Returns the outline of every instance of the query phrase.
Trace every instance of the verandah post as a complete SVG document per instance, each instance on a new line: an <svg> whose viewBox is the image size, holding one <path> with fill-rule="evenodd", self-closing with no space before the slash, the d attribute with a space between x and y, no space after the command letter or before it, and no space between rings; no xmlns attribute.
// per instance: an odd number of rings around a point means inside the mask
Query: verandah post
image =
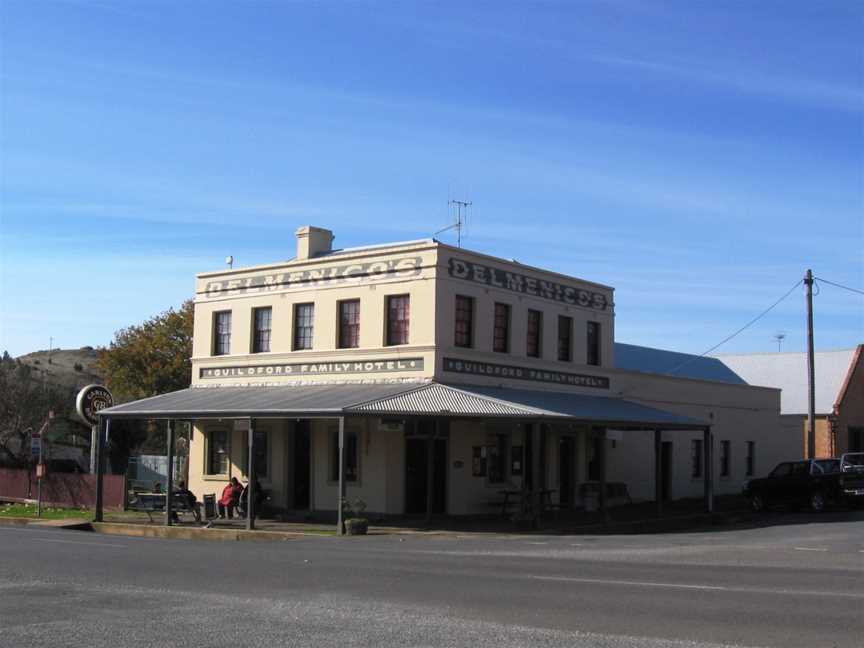
<svg viewBox="0 0 864 648"><path fill-rule="evenodd" d="M662 462L662 429L654 429L654 447L655 481L655 495L656 513L658 517L662 517L663 513L663 485Z"/></svg>
<svg viewBox="0 0 864 648"><path fill-rule="evenodd" d="M339 465L338 474L338 490L337 513L337 535L344 535L343 505L346 495L345 466L344 417L338 417L338 450L339 454L338 461Z"/></svg>
<svg viewBox="0 0 864 648"><path fill-rule="evenodd" d="M256 477L255 472L255 420L250 417L248 431L248 451L247 476L246 509L246 530L252 530L255 528L255 481Z"/></svg>
<svg viewBox="0 0 864 648"><path fill-rule="evenodd" d="M169 418L166 425L167 465L165 512L165 526L171 526L173 523L173 507L172 496L174 488L173 479L174 449L175 451L175 421Z"/></svg>
<svg viewBox="0 0 864 648"><path fill-rule="evenodd" d="M595 459L598 461L599 483L598 503L603 523L608 522L608 517L606 485L607 474L606 455L606 427L597 429L598 442L597 445L599 456Z"/></svg>

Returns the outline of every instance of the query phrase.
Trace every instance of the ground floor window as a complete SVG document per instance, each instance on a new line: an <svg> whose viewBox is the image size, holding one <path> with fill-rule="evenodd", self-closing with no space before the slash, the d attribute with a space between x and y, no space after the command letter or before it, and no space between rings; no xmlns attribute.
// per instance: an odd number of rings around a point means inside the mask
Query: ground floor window
<svg viewBox="0 0 864 648"><path fill-rule="evenodd" d="M229 466L228 437L228 430L213 430L208 433L207 456L207 473L213 475L227 475Z"/></svg>
<svg viewBox="0 0 864 648"><path fill-rule="evenodd" d="M699 439L693 439L691 442L691 478L698 478L702 476L703 456L703 440Z"/></svg>
<svg viewBox="0 0 864 648"><path fill-rule="evenodd" d="M730 464L731 442L727 440L722 440L720 450L721 450L720 463L720 477L729 477L730 473Z"/></svg>
<svg viewBox="0 0 864 648"><path fill-rule="evenodd" d="M746 441L746 476L754 476L755 451L755 442L751 441Z"/></svg>
<svg viewBox="0 0 864 648"><path fill-rule="evenodd" d="M348 482L354 482L358 481L359 472L358 449L358 435L357 431L345 429L344 433L345 449L345 480ZM339 478L339 434L338 430L331 430L331 450L330 473L330 480L336 482Z"/></svg>

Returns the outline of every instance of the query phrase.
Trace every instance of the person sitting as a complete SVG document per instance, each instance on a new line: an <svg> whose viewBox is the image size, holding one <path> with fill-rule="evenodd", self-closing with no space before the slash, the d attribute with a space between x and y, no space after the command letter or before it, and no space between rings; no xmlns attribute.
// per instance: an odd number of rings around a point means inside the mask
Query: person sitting
<svg viewBox="0 0 864 648"><path fill-rule="evenodd" d="M229 519L233 518L234 511L238 504L242 488L236 477L232 477L229 483L223 490L222 496L218 503L219 518L225 518L226 514Z"/></svg>
<svg viewBox="0 0 864 648"><path fill-rule="evenodd" d="M259 481L255 478L254 483L254 496L255 512L256 516L260 514L262 504L267 500ZM243 486L239 501L238 510L244 518L248 513L248 508L247 504L248 498L248 483Z"/></svg>
<svg viewBox="0 0 864 648"><path fill-rule="evenodd" d="M196 522L201 522L201 515L197 505L197 498L186 486L185 481L181 480L180 479L174 492L174 501L179 502L193 513ZM175 522L177 519L175 511Z"/></svg>
<svg viewBox="0 0 864 648"><path fill-rule="evenodd" d="M154 481L153 486L153 490L151 491L155 494L161 494L162 492L162 487L161 482L157 481Z"/></svg>

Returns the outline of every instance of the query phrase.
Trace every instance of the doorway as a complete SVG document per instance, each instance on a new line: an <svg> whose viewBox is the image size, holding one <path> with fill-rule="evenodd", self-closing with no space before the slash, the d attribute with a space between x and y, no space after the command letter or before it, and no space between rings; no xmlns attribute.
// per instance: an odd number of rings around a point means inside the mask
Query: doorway
<svg viewBox="0 0 864 648"><path fill-rule="evenodd" d="M406 487L405 510L406 514L423 514L427 512L428 476L428 451L429 439L422 437L407 437L406 442ZM433 481L432 514L446 514L447 488L447 439L439 439L433 440Z"/></svg>
<svg viewBox="0 0 864 648"><path fill-rule="evenodd" d="M663 501L671 501L672 480L673 444L671 441L663 441L661 444L661 463L660 467L661 487L661 496Z"/></svg>
<svg viewBox="0 0 864 648"><path fill-rule="evenodd" d="M574 486L575 451L576 447L575 438L568 436L562 436L559 442L559 503L562 508L571 508L573 504Z"/></svg>
<svg viewBox="0 0 864 648"><path fill-rule="evenodd" d="M293 491L293 497L292 508L296 510L310 510L310 481L311 445L310 420L297 420L294 428L293 443L293 477L292 481Z"/></svg>

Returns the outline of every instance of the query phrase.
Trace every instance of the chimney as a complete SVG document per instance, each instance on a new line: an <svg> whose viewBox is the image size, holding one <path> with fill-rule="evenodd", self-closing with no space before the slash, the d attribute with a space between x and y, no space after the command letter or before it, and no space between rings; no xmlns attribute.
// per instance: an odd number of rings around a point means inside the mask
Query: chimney
<svg viewBox="0 0 864 648"><path fill-rule="evenodd" d="M303 226L296 230L297 247L296 260L304 260L315 257L328 252L332 251L332 242L335 238L332 231L322 228L311 226Z"/></svg>

